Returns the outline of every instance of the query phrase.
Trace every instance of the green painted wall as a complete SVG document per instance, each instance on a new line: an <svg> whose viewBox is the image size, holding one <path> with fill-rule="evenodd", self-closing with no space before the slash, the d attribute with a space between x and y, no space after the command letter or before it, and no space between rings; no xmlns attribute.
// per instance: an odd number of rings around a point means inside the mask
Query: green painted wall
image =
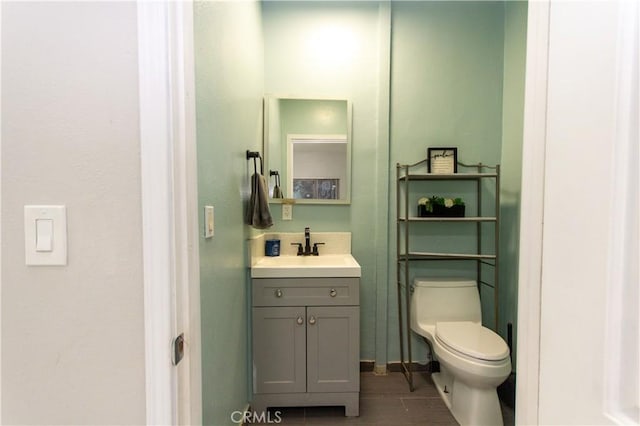
<svg viewBox="0 0 640 426"><path fill-rule="evenodd" d="M244 409L249 399L250 380L248 330L248 309L246 239L252 232L243 222L243 209L249 187L249 173L254 171L252 165L246 159L246 150L261 150L263 78L262 44L260 4L256 2L196 2L194 6L198 167L198 201L200 213L204 205L213 205L215 209L216 231L212 239L200 239L203 396L203 423L210 425L231 424L231 412Z"/></svg>
<svg viewBox="0 0 640 426"><path fill-rule="evenodd" d="M390 177L390 199L395 200L396 194L395 163L412 164L426 158L428 146L452 146L458 148L458 160L467 163L498 164L501 159L502 125L503 45L504 12L502 2L393 2L392 15L391 139L390 149L393 172ZM439 250L474 250L474 225L453 226L449 223L411 230L417 232L416 240L425 242L436 239ZM475 262L424 262L412 267L412 277L422 275L466 276L475 277ZM389 269L389 361L400 360L397 316L396 271L395 267ZM453 195L462 185L439 185L424 187L423 193L412 193L412 200L422 195ZM483 319L488 325L493 322L493 289L482 285L483 307ZM426 361L426 344L419 338L412 339L414 361ZM395 207L389 219L390 239L390 256L395 256ZM474 200L473 187L468 185L458 194L466 200ZM482 231L492 237L495 228L491 225Z"/></svg>
<svg viewBox="0 0 640 426"><path fill-rule="evenodd" d="M525 68L526 54L527 2L519 1L505 3L504 83L503 87L502 160L500 252L503 260L500 266L501 285L499 295L500 316L499 333L507 339L507 323L513 323L512 357L514 372L516 363L515 349L516 345L519 248L519 234L522 156Z"/></svg>
<svg viewBox="0 0 640 426"><path fill-rule="evenodd" d="M292 221L281 221L281 205L273 204L274 231L302 232L307 225L311 228L312 240L314 231L352 231L352 253L362 267L361 294L361 359L375 359L377 312L376 303L378 285L387 286L386 273L380 277L377 272L377 256L379 251L387 252L387 226L374 227L379 216L385 214L388 203L386 192L380 200L377 188L385 186L387 181L387 162L378 167L377 154L387 149L385 141L379 141L377 122L379 118L377 96L379 88L378 73L378 2L290 2L268 1L263 4L263 23L265 42L265 92L280 97L350 99L353 103L352 189L352 203L348 205L294 205ZM333 40L331 34L339 34L339 39ZM379 313L386 319L386 312Z"/></svg>

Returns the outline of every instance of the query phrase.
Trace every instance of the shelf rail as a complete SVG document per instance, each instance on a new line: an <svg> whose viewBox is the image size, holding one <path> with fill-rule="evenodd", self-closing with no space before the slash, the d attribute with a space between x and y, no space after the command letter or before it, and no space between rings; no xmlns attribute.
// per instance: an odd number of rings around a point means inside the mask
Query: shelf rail
<svg viewBox="0 0 640 426"><path fill-rule="evenodd" d="M412 352L410 318L411 314L410 291L410 261L451 260L471 260L476 262L476 272L478 287L484 285L493 288L494 320L494 331L498 331L499 317L498 297L499 293L499 248L500 198L500 165L472 164L457 162L459 166L475 171L470 173L437 174L427 173L409 173L415 168L426 163L428 158L413 164L396 164L396 279L398 305L401 370L407 380L410 391L414 391ZM409 182L423 180L461 180L474 181L477 195L477 217L453 218L421 218L409 216ZM450 253L412 252L409 248L409 229L411 223L429 223L432 222L476 222L476 253L470 254ZM495 179L495 217L482 216L482 188L481 183L486 178ZM482 254L482 223L494 223L494 254ZM493 286L482 279L482 265L492 266L494 270L494 281Z"/></svg>

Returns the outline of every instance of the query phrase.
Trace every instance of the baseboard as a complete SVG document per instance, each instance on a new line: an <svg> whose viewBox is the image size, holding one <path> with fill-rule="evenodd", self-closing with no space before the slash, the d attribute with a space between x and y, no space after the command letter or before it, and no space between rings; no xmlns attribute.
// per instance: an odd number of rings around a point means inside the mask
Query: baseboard
<svg viewBox="0 0 640 426"><path fill-rule="evenodd" d="M374 371L375 365L375 361L361 360L360 363L360 371L363 372L369 372Z"/></svg>
<svg viewBox="0 0 640 426"><path fill-rule="evenodd" d="M516 373L511 373L509 377L497 388L498 395L500 400L502 401L508 406L513 409L515 409L516 385Z"/></svg>
<svg viewBox="0 0 640 426"><path fill-rule="evenodd" d="M374 361L360 361L360 372L373 372L378 375L384 375L390 372L403 372L402 365L400 362L391 362L384 365L376 365ZM411 370L414 372L435 372L439 371L439 365L437 361L431 361L425 364L421 364L414 361L411 365Z"/></svg>

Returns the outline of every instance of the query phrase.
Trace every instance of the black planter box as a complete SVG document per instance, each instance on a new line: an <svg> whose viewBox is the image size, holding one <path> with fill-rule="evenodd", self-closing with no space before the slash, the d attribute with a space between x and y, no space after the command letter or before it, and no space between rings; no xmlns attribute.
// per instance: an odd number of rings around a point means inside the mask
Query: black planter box
<svg viewBox="0 0 640 426"><path fill-rule="evenodd" d="M425 205L418 205L418 217L465 217L465 205L454 205L448 208L443 205L433 205L433 212L428 212Z"/></svg>

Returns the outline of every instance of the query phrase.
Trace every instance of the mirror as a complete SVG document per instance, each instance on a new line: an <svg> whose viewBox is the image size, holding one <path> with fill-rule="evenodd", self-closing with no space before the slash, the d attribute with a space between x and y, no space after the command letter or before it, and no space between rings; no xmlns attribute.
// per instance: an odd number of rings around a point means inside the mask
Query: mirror
<svg viewBox="0 0 640 426"><path fill-rule="evenodd" d="M307 204L350 204L351 156L351 106L349 101L342 99L311 99L276 97L270 96L265 99L265 132L264 137L265 175L269 183L270 202L279 203L286 198L294 198L296 203Z"/></svg>

